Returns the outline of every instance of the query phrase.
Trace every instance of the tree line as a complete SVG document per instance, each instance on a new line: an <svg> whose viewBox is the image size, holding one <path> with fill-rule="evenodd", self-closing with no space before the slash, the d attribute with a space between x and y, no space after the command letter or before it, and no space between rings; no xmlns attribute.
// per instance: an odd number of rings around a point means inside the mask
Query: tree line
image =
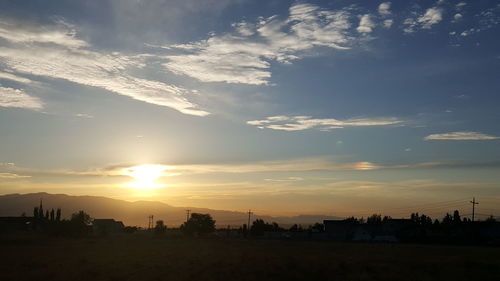
<svg viewBox="0 0 500 281"><path fill-rule="evenodd" d="M44 209L41 201L39 206L33 208L33 214L32 229L37 232L48 233L46 234L57 236L79 236L87 234L90 232L90 227L92 220L89 214L83 211L79 211L72 214L69 219L62 219L62 212L61 208L47 210L44 211Z"/></svg>

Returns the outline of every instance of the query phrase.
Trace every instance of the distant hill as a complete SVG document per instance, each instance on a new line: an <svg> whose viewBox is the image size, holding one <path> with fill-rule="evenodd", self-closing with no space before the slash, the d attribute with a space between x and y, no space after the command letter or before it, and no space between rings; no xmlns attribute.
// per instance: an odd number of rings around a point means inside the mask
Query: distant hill
<svg viewBox="0 0 500 281"><path fill-rule="evenodd" d="M45 210L53 208L61 208L63 218L66 218L76 211L83 210L90 214L94 218L112 218L123 221L125 225L147 226L148 216L154 215L154 220L161 219L165 221L168 226L177 226L183 223L186 218L185 210L190 208L191 212L200 213L209 213L216 220L217 226L222 227L229 225L234 226L239 226L247 222L247 214L243 212L228 211L189 207L174 207L164 203L155 201L140 201L132 202L104 197L92 196L73 196L62 194L36 193L28 194L9 194L0 196L0 216L19 216L24 212L28 216L32 215L34 207L39 205L40 199L43 199L43 205ZM325 219L338 219L338 217L317 215L304 215L289 217L274 217L262 215L253 215L252 220L259 218L269 222L276 222L284 226L288 226L295 223L305 226L317 222L321 222Z"/></svg>

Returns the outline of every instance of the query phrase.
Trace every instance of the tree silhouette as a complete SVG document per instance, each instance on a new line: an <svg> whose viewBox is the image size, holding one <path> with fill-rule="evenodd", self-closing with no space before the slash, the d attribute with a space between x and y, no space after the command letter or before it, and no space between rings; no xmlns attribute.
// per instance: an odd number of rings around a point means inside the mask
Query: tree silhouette
<svg viewBox="0 0 500 281"><path fill-rule="evenodd" d="M38 207L34 207L33 214L33 216L36 220L39 216L39 209Z"/></svg>
<svg viewBox="0 0 500 281"><path fill-rule="evenodd" d="M494 215L490 215L485 221L491 223L497 222L496 221L496 219L492 216Z"/></svg>
<svg viewBox="0 0 500 281"><path fill-rule="evenodd" d="M278 223L274 222L272 224L273 228L273 231L277 232L285 230L279 226Z"/></svg>
<svg viewBox="0 0 500 281"><path fill-rule="evenodd" d="M460 224L462 222L461 219L460 215L458 210L455 210L453 214L453 223L456 224Z"/></svg>
<svg viewBox="0 0 500 281"><path fill-rule="evenodd" d="M448 213L447 212L445 216L442 220L442 224L448 225L452 223L453 221L453 217Z"/></svg>
<svg viewBox="0 0 500 281"><path fill-rule="evenodd" d="M206 214L192 213L188 221L181 225L181 231L188 235L202 235L214 232L215 230L215 222L210 215L211 214Z"/></svg>
<svg viewBox="0 0 500 281"><path fill-rule="evenodd" d="M38 210L38 217L39 219L43 219L44 214L43 209L43 205L41 200L40 199L40 204Z"/></svg>
<svg viewBox="0 0 500 281"><path fill-rule="evenodd" d="M59 207L56 212L56 221L60 221L61 219L61 210Z"/></svg>
<svg viewBox="0 0 500 281"><path fill-rule="evenodd" d="M84 225L90 225L92 219L91 219L90 215L81 210L82 211L77 212L72 214L71 219L72 222L78 223Z"/></svg>
<svg viewBox="0 0 500 281"><path fill-rule="evenodd" d="M362 223L362 222L353 216L345 219L343 220L347 223L355 224Z"/></svg>
<svg viewBox="0 0 500 281"><path fill-rule="evenodd" d="M315 223L315 224L311 226L311 228L313 231L320 232L324 232L325 230L324 224L320 223Z"/></svg>
<svg viewBox="0 0 500 281"><path fill-rule="evenodd" d="M291 232L302 232L303 230L302 226L300 225L295 224L291 226L289 230Z"/></svg>
<svg viewBox="0 0 500 281"><path fill-rule="evenodd" d="M159 220L157 221L156 222L156 226L155 224L154 232L157 234L164 234L166 232L167 226L165 224L163 220Z"/></svg>
<svg viewBox="0 0 500 281"><path fill-rule="evenodd" d="M54 221L55 219L55 214L54 209L51 209L50 214L50 221Z"/></svg>
<svg viewBox="0 0 500 281"><path fill-rule="evenodd" d="M92 220L89 214L88 214L83 211L78 211L80 212L73 213L71 216L70 224L71 228L71 232L76 235L80 235L85 234L89 232L89 226Z"/></svg>
<svg viewBox="0 0 500 281"><path fill-rule="evenodd" d="M264 232L277 232L282 230L276 222L271 223L267 223L263 220L262 219L258 219L253 222L251 227L250 230L251 234L255 236L260 236L264 234Z"/></svg>
<svg viewBox="0 0 500 281"><path fill-rule="evenodd" d="M368 225L369 224L381 224L382 222L382 218L380 214L374 214L370 216L369 216L366 221Z"/></svg>

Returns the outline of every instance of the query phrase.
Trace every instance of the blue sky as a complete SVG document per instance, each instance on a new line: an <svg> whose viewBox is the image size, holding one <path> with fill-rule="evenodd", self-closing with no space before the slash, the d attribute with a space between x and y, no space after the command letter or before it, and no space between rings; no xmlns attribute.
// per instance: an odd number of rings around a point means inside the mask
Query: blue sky
<svg viewBox="0 0 500 281"><path fill-rule="evenodd" d="M498 181L500 130L500 70L500 4L496 1L203 1L3 1L0 5L0 193L43 191L99 195L131 200L147 198L174 204L237 210L250 208L273 214L321 213L338 214L383 211L382 207L417 202L442 201L475 196L490 202L493 209L500 196ZM126 184L132 180L130 169L146 164L156 165L161 173L154 188L134 188Z"/></svg>

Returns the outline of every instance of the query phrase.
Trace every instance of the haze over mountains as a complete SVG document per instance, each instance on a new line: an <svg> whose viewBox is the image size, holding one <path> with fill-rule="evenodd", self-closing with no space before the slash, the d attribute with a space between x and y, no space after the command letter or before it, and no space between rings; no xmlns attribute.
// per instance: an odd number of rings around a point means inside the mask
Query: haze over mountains
<svg viewBox="0 0 500 281"><path fill-rule="evenodd" d="M61 208L62 212L63 218L67 218L73 213L80 210L84 210L94 218L112 218L123 221L125 225L141 226L143 227L147 226L148 216L153 215L155 220L164 220L168 226L177 226L183 223L186 219L186 209L190 209L193 213L209 213L216 221L217 227L224 227L228 225L237 226L247 223L248 215L243 212L228 211L189 207L176 207L157 201L140 201L132 202L104 197L92 196L73 196L62 194L51 194L43 193L17 194L0 195L0 216L20 216L23 212L28 216L32 215L34 207L39 205L40 199L43 199L43 206L45 210L53 208ZM252 220L259 218L269 222L273 221L283 225L300 224L304 226L317 222L321 222L325 219L338 219L338 217L319 215L302 215L290 217L274 217L257 214L252 216Z"/></svg>

